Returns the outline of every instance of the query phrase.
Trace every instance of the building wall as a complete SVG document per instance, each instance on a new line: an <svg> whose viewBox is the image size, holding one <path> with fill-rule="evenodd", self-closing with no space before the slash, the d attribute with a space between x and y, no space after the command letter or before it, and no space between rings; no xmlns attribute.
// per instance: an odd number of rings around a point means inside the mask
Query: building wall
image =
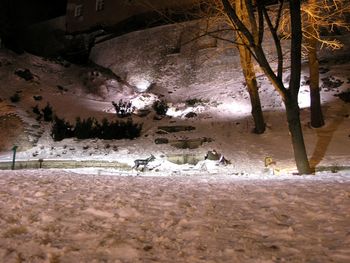
<svg viewBox="0 0 350 263"><path fill-rule="evenodd" d="M111 26L116 24L133 16L150 12L164 8L178 8L190 4L193 0L176 0L178 1L170 0L165 1L163 0L148 0L146 5L144 1L134 0L105 0L104 10L96 11L96 0L68 0L67 7L67 31L71 33L90 29L98 25ZM74 12L77 5L83 5L82 15L78 17L74 17Z"/></svg>
<svg viewBox="0 0 350 263"><path fill-rule="evenodd" d="M64 48L64 38L66 23L66 16L61 16L46 21L31 25L24 30L22 34L18 36L21 43L25 43L25 50L34 54L45 56L49 56L57 54L57 52Z"/></svg>

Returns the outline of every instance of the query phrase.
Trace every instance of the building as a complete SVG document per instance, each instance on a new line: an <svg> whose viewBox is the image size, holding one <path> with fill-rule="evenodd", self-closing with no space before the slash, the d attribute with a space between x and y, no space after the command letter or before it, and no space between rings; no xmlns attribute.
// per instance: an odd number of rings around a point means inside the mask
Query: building
<svg viewBox="0 0 350 263"><path fill-rule="evenodd" d="M189 6L192 0L150 0L146 1L138 0L67 0L66 25L66 29L68 33L75 33L99 28L114 27L120 24L131 24L137 21L137 17L142 17L144 22L145 15L149 14L149 17L156 18L159 13L157 10L162 10L171 9L175 10L180 9L186 6Z"/></svg>

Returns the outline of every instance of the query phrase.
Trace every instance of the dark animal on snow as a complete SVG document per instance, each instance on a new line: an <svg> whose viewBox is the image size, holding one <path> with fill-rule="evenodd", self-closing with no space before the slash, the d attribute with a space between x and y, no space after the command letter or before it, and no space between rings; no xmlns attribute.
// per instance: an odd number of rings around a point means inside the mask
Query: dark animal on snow
<svg viewBox="0 0 350 263"><path fill-rule="evenodd" d="M140 165L144 165L143 166L144 169L148 164L150 162L156 159L155 158L151 153L151 156L146 159L137 159L134 161L134 165L132 169L137 169Z"/></svg>

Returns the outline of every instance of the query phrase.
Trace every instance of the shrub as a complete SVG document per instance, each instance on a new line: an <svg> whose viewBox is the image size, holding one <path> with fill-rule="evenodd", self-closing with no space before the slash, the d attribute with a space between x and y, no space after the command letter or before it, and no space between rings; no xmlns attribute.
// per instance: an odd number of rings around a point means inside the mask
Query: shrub
<svg viewBox="0 0 350 263"><path fill-rule="evenodd" d="M189 106L196 106L194 105L199 104L203 102L201 99L196 99L196 98L194 99L190 99L186 100L186 104Z"/></svg>
<svg viewBox="0 0 350 263"><path fill-rule="evenodd" d="M49 122L51 122L53 119L53 111L51 106L48 102L46 106L45 107L45 108L42 109L42 112L44 117L44 121Z"/></svg>
<svg viewBox="0 0 350 263"><path fill-rule="evenodd" d="M16 103L20 101L21 98L20 97L18 93L16 93L10 97L10 99L12 103Z"/></svg>
<svg viewBox="0 0 350 263"><path fill-rule="evenodd" d="M42 117L42 115L39 109L38 105L36 105L33 107L32 108L33 113L38 115L36 119L38 121L40 121Z"/></svg>
<svg viewBox="0 0 350 263"><path fill-rule="evenodd" d="M57 141L66 138L75 137L79 139L85 139L94 138L110 140L115 139L133 139L140 136L142 128L142 124L133 123L131 119L125 122L121 121L110 122L106 119L103 119L101 124L94 118L83 119L77 118L74 126L55 116L51 134L52 138Z"/></svg>
<svg viewBox="0 0 350 263"><path fill-rule="evenodd" d="M19 69L15 71L15 74L20 77L27 81L32 80L34 79L34 75L31 73L29 69Z"/></svg>
<svg viewBox="0 0 350 263"><path fill-rule="evenodd" d="M117 116L122 118L130 116L134 109L132 106L131 102L126 102L120 99L118 103L116 103L113 101L112 100L112 105L114 106L116 113Z"/></svg>
<svg viewBox="0 0 350 263"><path fill-rule="evenodd" d="M162 116L166 115L166 113L169 107L168 107L167 103L163 100L158 100L160 101L155 101L153 105L153 108L158 115Z"/></svg>
<svg viewBox="0 0 350 263"><path fill-rule="evenodd" d="M94 138L97 136L94 136L94 126L93 126L97 121L93 118L89 117L88 119L81 120L79 117L76 119L76 123L74 131L74 137L75 137L79 139L83 139Z"/></svg>
<svg viewBox="0 0 350 263"><path fill-rule="evenodd" d="M38 114L36 115L41 115L41 113L39 109L38 104L33 107L32 108L33 113Z"/></svg>
<svg viewBox="0 0 350 263"><path fill-rule="evenodd" d="M67 122L63 119L61 119L56 116L55 115L53 122L53 124L51 134L52 138L56 141L60 141L66 138L70 138L73 137L74 133L73 132L73 126L68 122Z"/></svg>
<svg viewBox="0 0 350 263"><path fill-rule="evenodd" d="M350 103L350 90L345 92L344 92L334 95L335 96L339 97L341 100L347 103Z"/></svg>

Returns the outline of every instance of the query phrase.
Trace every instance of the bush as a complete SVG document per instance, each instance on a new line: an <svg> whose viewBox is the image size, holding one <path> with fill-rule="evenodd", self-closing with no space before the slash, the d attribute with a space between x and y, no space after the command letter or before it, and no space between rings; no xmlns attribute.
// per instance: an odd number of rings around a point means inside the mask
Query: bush
<svg viewBox="0 0 350 263"><path fill-rule="evenodd" d="M19 69L15 71L15 74L20 77L26 80L27 81L32 80L34 79L34 75L31 73L29 69Z"/></svg>
<svg viewBox="0 0 350 263"><path fill-rule="evenodd" d="M38 115L36 119L38 121L40 121L42 117L41 111L40 110L38 106L39 105L36 105L33 107L32 108L33 113Z"/></svg>
<svg viewBox="0 0 350 263"><path fill-rule="evenodd" d="M157 114L161 116L165 116L168 109L169 108L167 104L164 100L159 100L161 101L155 101L152 107L153 107L153 108Z"/></svg>
<svg viewBox="0 0 350 263"><path fill-rule="evenodd" d="M53 139L57 141L62 139L67 138L75 137L79 139L87 139L94 138L110 140L115 139L133 139L140 136L142 128L142 124L133 123L132 119L125 122L121 121L110 122L106 119L103 119L101 124L94 118L83 119L77 118L74 126L55 116L54 123L52 129L51 135Z"/></svg>
<svg viewBox="0 0 350 263"><path fill-rule="evenodd" d="M32 108L33 113L38 114L36 115L41 115L41 113L39 109L38 104L33 107Z"/></svg>
<svg viewBox="0 0 350 263"><path fill-rule="evenodd" d="M198 104L201 104L203 102L202 99L198 99L194 98L196 99L190 99L186 100L186 104L189 106L194 106Z"/></svg>
<svg viewBox="0 0 350 263"><path fill-rule="evenodd" d="M42 109L42 112L44 117L44 121L49 122L53 121L53 111L51 106L48 102L47 105L46 104L45 108Z"/></svg>
<svg viewBox="0 0 350 263"><path fill-rule="evenodd" d="M96 119L90 117L87 119L82 120L78 117L76 120L76 123L74 131L74 137L81 139L96 138L96 128L95 128L97 121Z"/></svg>
<svg viewBox="0 0 350 263"><path fill-rule="evenodd" d="M56 141L60 141L66 138L70 138L73 137L74 133L73 132L73 126L68 122L67 122L63 119L61 119L56 116L55 115L53 122L53 124L51 134L52 138Z"/></svg>
<svg viewBox="0 0 350 263"><path fill-rule="evenodd" d="M130 116L134 109L132 106L131 102L126 102L122 100L119 100L118 104L113 101L112 102L113 107L114 106L116 113L117 116L122 118Z"/></svg>
<svg viewBox="0 0 350 263"><path fill-rule="evenodd" d="M16 93L10 97L10 99L12 103L16 103L20 101L21 98L20 97L18 93Z"/></svg>

